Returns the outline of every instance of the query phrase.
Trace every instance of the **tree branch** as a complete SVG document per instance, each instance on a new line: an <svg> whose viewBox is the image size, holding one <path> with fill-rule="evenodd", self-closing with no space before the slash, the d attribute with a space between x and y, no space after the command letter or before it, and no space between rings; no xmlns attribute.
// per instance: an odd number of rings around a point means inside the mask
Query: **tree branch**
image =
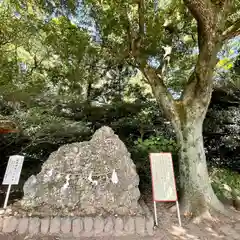
<svg viewBox="0 0 240 240"><path fill-rule="evenodd" d="M144 36L144 30L145 26L144 13L145 10L143 9L145 9L144 4L144 0L139 0L138 4L138 8L139 22L139 35L142 39Z"/></svg>
<svg viewBox="0 0 240 240"><path fill-rule="evenodd" d="M208 0L184 0L184 3L192 14L193 16L201 26L203 26L206 28L208 28L210 24L212 24L213 19L212 18L213 12L214 12L212 3Z"/></svg>
<svg viewBox="0 0 240 240"><path fill-rule="evenodd" d="M135 58L137 57L139 61L139 57L142 44L144 37L144 27L145 23L144 16L144 0L137 0L138 10L138 24L139 28L137 33L135 32L131 32L131 46L132 54Z"/></svg>
<svg viewBox="0 0 240 240"><path fill-rule="evenodd" d="M223 40L228 40L235 37L240 35L240 19L237 20L223 32Z"/></svg>
<svg viewBox="0 0 240 240"><path fill-rule="evenodd" d="M204 104L208 104L211 97L212 88L213 84L213 72L218 60L217 58L217 54L221 48L222 44L221 37L226 18L227 13L231 6L230 2L227 0L223 0L220 5L216 3L212 2L208 0L184 0L185 4L192 14L197 21L198 33L198 39L199 53L195 68L189 79L189 80L183 92L182 97L186 105L187 104L193 104L193 100L196 99Z"/></svg>
<svg viewBox="0 0 240 240"><path fill-rule="evenodd" d="M42 58L42 59L38 61L37 58L37 53L35 53L33 59L34 57L33 61L34 59L34 66L29 70L31 71L28 71L27 75L30 76L34 73L32 72L37 69L42 63L45 59L46 58Z"/></svg>
<svg viewBox="0 0 240 240"><path fill-rule="evenodd" d="M130 55L129 54L133 48L133 38L132 34L131 25L128 15L126 6L124 6L124 13L126 20L126 26L125 24L127 34L128 46L128 53L126 54Z"/></svg>
<svg viewBox="0 0 240 240"><path fill-rule="evenodd" d="M153 93L157 100L158 104L160 104L162 108L163 108L165 113L170 120L174 120L177 123L178 119L177 113L175 107L174 100L172 96L169 92L162 78L157 73L155 69L149 66L145 66L140 69L144 75L148 82L152 88Z"/></svg>
<svg viewBox="0 0 240 240"><path fill-rule="evenodd" d="M140 58L140 60L139 61L140 56L136 55L135 54L135 59L137 59L137 62L141 62L139 67L142 72L144 75L147 81L150 85L155 96L158 102L164 110L169 119L173 119L177 121L176 109L175 108L174 100L172 96L169 92L163 80L162 75L162 68L156 69L152 68L147 62L142 63ZM144 0L137 0L138 8L138 20L139 30L137 39L134 40L134 49L137 50L137 54L139 54L142 46L145 34L145 15L144 17L145 11ZM165 61L164 66L167 65Z"/></svg>
<svg viewBox="0 0 240 240"><path fill-rule="evenodd" d="M216 30L217 20L216 18L217 14L213 5L210 0L184 0L184 3L191 13L196 20L197 21L198 31L198 44L200 50L209 38L211 38Z"/></svg>
<svg viewBox="0 0 240 240"><path fill-rule="evenodd" d="M129 53L135 60L136 64L130 64L139 69L145 77L146 81L151 87L154 94L158 102L164 110L169 119L177 119L176 111L173 97L169 92L163 80L162 75L162 69L155 69L150 66L146 61L141 59L141 49L145 34L145 16L144 18L145 11L144 0L136 0L138 7L138 24L139 28L137 33L132 28L130 20L127 14L127 8L124 12L127 24L126 25L126 31L129 42L131 44Z"/></svg>

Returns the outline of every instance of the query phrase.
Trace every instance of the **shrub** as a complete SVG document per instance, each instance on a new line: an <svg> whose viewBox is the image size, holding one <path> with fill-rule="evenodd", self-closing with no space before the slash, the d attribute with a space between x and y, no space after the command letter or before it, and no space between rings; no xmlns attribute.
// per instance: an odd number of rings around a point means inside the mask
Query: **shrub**
<svg viewBox="0 0 240 240"><path fill-rule="evenodd" d="M176 143L172 138L168 139L163 136L150 136L150 137L144 140L140 139L140 138L136 141L134 141L134 145L133 146L130 150L132 154L132 157L137 167L138 173L140 177L141 180L140 185L140 189L145 187L147 185L151 184L151 174L150 169L149 154L152 153L167 152L171 152L172 154L174 167L175 171L175 175L177 179L178 174L177 153L178 148ZM178 179L177 182L178 184Z"/></svg>
<svg viewBox="0 0 240 240"><path fill-rule="evenodd" d="M216 194L221 200L228 199L233 199L240 195L240 174L236 172L226 169L225 169L214 168L210 170L210 177L212 184L214 190Z"/></svg>

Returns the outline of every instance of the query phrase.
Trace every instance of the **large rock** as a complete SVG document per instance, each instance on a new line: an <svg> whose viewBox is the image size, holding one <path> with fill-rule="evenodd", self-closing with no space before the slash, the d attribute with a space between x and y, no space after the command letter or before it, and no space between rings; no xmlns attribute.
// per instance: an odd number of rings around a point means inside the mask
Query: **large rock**
<svg viewBox="0 0 240 240"><path fill-rule="evenodd" d="M43 164L41 172L36 176L31 176L26 182L24 186L24 196L21 202L22 207L26 209L32 208L45 209L58 209L58 213L69 211L76 211L81 215L108 213L126 215L141 213L141 208L138 203L140 193L138 188L139 180L135 166L123 142L114 133L112 129L108 127L103 127L97 130L90 141L70 144L61 146L57 151L52 153L47 161Z"/></svg>

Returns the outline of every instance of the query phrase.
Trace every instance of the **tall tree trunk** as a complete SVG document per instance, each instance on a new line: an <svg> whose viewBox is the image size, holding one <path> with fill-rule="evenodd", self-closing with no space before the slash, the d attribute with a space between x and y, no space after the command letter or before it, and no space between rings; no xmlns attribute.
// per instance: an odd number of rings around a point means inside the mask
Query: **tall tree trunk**
<svg viewBox="0 0 240 240"><path fill-rule="evenodd" d="M198 80L193 72L193 78L188 88L185 92L184 97L180 100L174 100L167 91L161 80L155 71L149 67L143 71L151 86L154 94L160 107L164 112L167 118L171 121L175 131L178 143L180 147L179 154L179 160L180 180L181 188L180 203L183 214L198 216L207 213L210 209L214 209L223 213L226 213L223 205L216 196L212 188L208 173L202 133L203 122L211 99L212 86L209 83L204 89L200 86L198 86Z"/></svg>
<svg viewBox="0 0 240 240"><path fill-rule="evenodd" d="M208 172L202 132L203 121L205 116L206 115L202 113L199 117L199 108L195 109L197 110L191 109L191 116L187 115L185 119L181 119L181 125L174 124L178 143L180 147L179 154L179 159L180 185L181 190L180 201L183 214L190 215L198 216L206 212L211 208L223 212L224 208L221 202L217 198L212 188ZM200 112L205 112L204 110Z"/></svg>

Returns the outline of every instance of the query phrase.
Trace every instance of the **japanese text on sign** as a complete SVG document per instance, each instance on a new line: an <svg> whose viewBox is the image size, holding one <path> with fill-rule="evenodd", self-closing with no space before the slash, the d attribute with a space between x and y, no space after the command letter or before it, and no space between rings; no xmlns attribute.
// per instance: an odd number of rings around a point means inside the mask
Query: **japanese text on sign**
<svg viewBox="0 0 240 240"><path fill-rule="evenodd" d="M177 197L175 180L174 175L172 159L171 153L151 153L150 156L151 168L152 178L153 196L153 200L156 201L177 201Z"/></svg>
<svg viewBox="0 0 240 240"><path fill-rule="evenodd" d="M4 177L2 185L14 185L18 184L21 172L24 159L24 156L16 155L12 155L14 156L10 156L7 167Z"/></svg>

